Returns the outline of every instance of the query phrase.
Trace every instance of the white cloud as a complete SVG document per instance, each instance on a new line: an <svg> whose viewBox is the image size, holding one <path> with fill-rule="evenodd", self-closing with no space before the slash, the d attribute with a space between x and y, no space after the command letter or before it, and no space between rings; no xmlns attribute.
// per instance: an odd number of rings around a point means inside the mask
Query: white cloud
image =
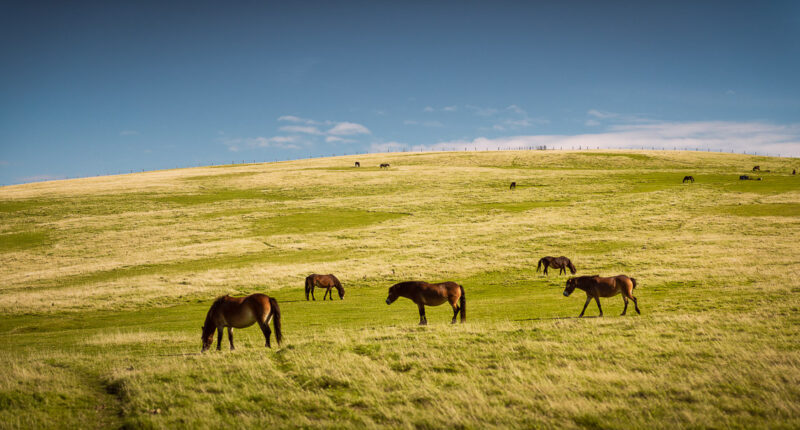
<svg viewBox="0 0 800 430"><path fill-rule="evenodd" d="M229 139L222 142L228 147L228 149L234 152L244 149L271 147L285 149L300 149L302 144L307 146L308 142L303 140L300 136L277 136L268 138L264 137L247 138Z"/></svg>
<svg viewBox="0 0 800 430"><path fill-rule="evenodd" d="M498 109L492 108L484 108L472 105L465 105L465 108L472 111L479 116L492 116L498 113Z"/></svg>
<svg viewBox="0 0 800 430"><path fill-rule="evenodd" d="M370 131L364 126L360 124L348 122L340 122L326 132L330 135L339 135L337 136L346 135L370 134Z"/></svg>
<svg viewBox="0 0 800 430"><path fill-rule="evenodd" d="M614 118L619 116L619 114L611 112L607 112L594 109L592 109L587 112L588 115L598 118L603 119Z"/></svg>
<svg viewBox="0 0 800 430"><path fill-rule="evenodd" d="M348 139L335 136L325 136L325 141L329 143L351 143L356 142L356 141L352 139Z"/></svg>
<svg viewBox="0 0 800 430"><path fill-rule="evenodd" d="M307 120L296 116L290 115L286 115L278 118L278 121L284 121L301 123L305 123L311 120Z"/></svg>
<svg viewBox="0 0 800 430"><path fill-rule="evenodd" d="M434 108L430 106L426 106L423 110L425 112L434 112Z"/></svg>
<svg viewBox="0 0 800 430"><path fill-rule="evenodd" d="M513 112L513 113L525 115L527 114L527 112L518 106L513 104L506 108L506 110Z"/></svg>
<svg viewBox="0 0 800 430"><path fill-rule="evenodd" d="M457 106L453 105L454 106L447 106L442 109L443 111L448 112L453 112L457 110Z"/></svg>
<svg viewBox="0 0 800 430"><path fill-rule="evenodd" d="M138 135L139 133L138 131L134 130L124 130L119 133L120 136L129 136Z"/></svg>
<svg viewBox="0 0 800 430"><path fill-rule="evenodd" d="M7 166L11 164L8 161L4 160L0 160L0 166Z"/></svg>
<svg viewBox="0 0 800 430"><path fill-rule="evenodd" d="M370 149L371 152L400 152L406 150L410 148L410 146L401 142L392 141L388 142L376 142L371 144Z"/></svg>
<svg viewBox="0 0 800 430"><path fill-rule="evenodd" d="M281 131L293 133L302 133L316 135L321 135L322 133L317 127L311 126L283 126L278 129Z"/></svg>
<svg viewBox="0 0 800 430"><path fill-rule="evenodd" d="M414 151L475 149L482 150L541 146L570 148L574 147L593 148L684 148L705 150L709 149L733 152L755 152L796 156L800 156L800 124L779 125L762 122L736 122L711 121L707 122L663 122L644 124L633 124L617 125L604 132L573 135L525 135L494 138L479 137L471 140L457 140L442 142L430 145L416 145L404 148ZM377 150L382 147L373 145Z"/></svg>
<svg viewBox="0 0 800 430"><path fill-rule="evenodd" d="M599 121L592 119L590 119L585 122L586 127L587 126L599 126L601 123Z"/></svg>

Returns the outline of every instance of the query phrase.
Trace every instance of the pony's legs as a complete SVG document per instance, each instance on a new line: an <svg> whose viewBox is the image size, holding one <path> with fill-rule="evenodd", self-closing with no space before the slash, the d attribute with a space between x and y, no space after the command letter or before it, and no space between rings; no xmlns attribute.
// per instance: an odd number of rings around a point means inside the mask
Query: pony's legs
<svg viewBox="0 0 800 430"><path fill-rule="evenodd" d="M259 325L265 337L266 341L265 345L267 348L271 348L270 342L271 330L269 327L269 320L268 320L264 322L259 322Z"/></svg>
<svg viewBox="0 0 800 430"><path fill-rule="evenodd" d="M230 349L233 350L235 349L234 346L233 340L232 327L228 326L230 327L227 327L228 337L230 345Z"/></svg>
<svg viewBox="0 0 800 430"><path fill-rule="evenodd" d="M315 287L312 283L312 286L310 288L311 296L313 301L315 301L314 291L315 289Z"/></svg>
<svg viewBox="0 0 800 430"><path fill-rule="evenodd" d="M451 303L451 305L454 311L454 313L451 324L455 324L457 320L457 318L456 318L460 310L460 309L455 303Z"/></svg>
<svg viewBox="0 0 800 430"><path fill-rule="evenodd" d="M624 302L624 308L621 314L621 316L627 315L626 314L626 313L628 305L628 299L625 294L622 295Z"/></svg>
<svg viewBox="0 0 800 430"><path fill-rule="evenodd" d="M635 296L631 295L631 299L633 300L637 314L641 314L641 313L638 307L638 302Z"/></svg>
<svg viewBox="0 0 800 430"><path fill-rule="evenodd" d="M591 300L591 295L590 297L587 293L587 298L581 313L580 312L579 318L583 317L584 314L587 307Z"/></svg>
<svg viewBox="0 0 800 430"><path fill-rule="evenodd" d="M331 291L331 290L332 289L328 288L325 293L323 297L323 301L326 300L326 299L328 295Z"/></svg>
<svg viewBox="0 0 800 430"><path fill-rule="evenodd" d="M599 316L603 316L603 312L599 301L599 297L595 296L594 298L598 306L599 312Z"/></svg>
<svg viewBox="0 0 800 430"><path fill-rule="evenodd" d="M543 274L546 275L548 274L548 268L549 266L547 262L545 262L544 265Z"/></svg>
<svg viewBox="0 0 800 430"><path fill-rule="evenodd" d="M425 314L425 309L423 304L418 304L420 319L419 325L427 325L427 320Z"/></svg>
<svg viewBox="0 0 800 430"><path fill-rule="evenodd" d="M221 346L223 335L223 328L222 326L218 326L217 329L217 335L218 339L217 349L218 351L221 350Z"/></svg>

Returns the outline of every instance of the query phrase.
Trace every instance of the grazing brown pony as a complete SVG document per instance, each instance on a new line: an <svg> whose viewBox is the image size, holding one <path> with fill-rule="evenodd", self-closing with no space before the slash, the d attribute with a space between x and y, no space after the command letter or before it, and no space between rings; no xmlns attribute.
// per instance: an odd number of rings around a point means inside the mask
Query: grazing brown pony
<svg viewBox="0 0 800 430"><path fill-rule="evenodd" d="M633 300L637 314L640 314L636 297L631 294L637 285L636 280L625 275L620 275L613 277L602 277L596 275L592 276L584 276L567 279L566 286L563 295L568 297L576 288L580 289L586 292L587 298L582 311L578 317L582 317L590 301L594 299L597 303L600 314L599 316L604 316L600 305L599 297L612 297L618 294L622 293L625 307L621 315L625 315L627 310L629 299Z"/></svg>
<svg viewBox="0 0 800 430"><path fill-rule="evenodd" d="M311 294L312 300L315 300L314 293L315 287L326 288L326 292L323 298L324 301L329 295L331 300L333 300L332 292L332 288L336 288L340 299L343 299L345 292L339 280L332 274L323 275L313 274L305 278L305 291L306 299L309 300L309 294Z"/></svg>
<svg viewBox="0 0 800 430"><path fill-rule="evenodd" d="M754 171L760 171L760 166L756 165L758 166L754 166L752 170L752 171L756 172Z"/></svg>
<svg viewBox="0 0 800 430"><path fill-rule="evenodd" d="M427 321L425 313L425 305L432 306L437 306L449 301L454 313L451 323L456 324L456 317L460 312L460 322L465 322L465 312L466 302L464 290L462 286L454 282L445 282L433 284L421 281L409 281L396 284L390 287L386 301L387 305L390 305L400 297L408 298L418 305L420 318L419 325L427 325Z"/></svg>
<svg viewBox="0 0 800 430"><path fill-rule="evenodd" d="M687 183L685 182L689 181L693 183L695 182L695 178L694 180L693 176L685 176L683 179L683 183Z"/></svg>
<svg viewBox="0 0 800 430"><path fill-rule="evenodd" d="M567 267L570 270L571 274L575 274L577 271L574 265L567 257L563 256L557 257L547 256L540 259L537 266L537 272L539 272L543 264L544 268L543 274L548 275L548 267L552 267L559 270L559 276L562 272L566 274Z"/></svg>
<svg viewBox="0 0 800 430"><path fill-rule="evenodd" d="M387 170L390 166L390 164L388 163L382 163L381 165L380 163L380 168L387 168Z"/></svg>
<svg viewBox="0 0 800 430"><path fill-rule="evenodd" d="M793 169L792 171L792 175L796 175L796 169Z"/></svg>
<svg viewBox="0 0 800 430"><path fill-rule="evenodd" d="M514 190L516 187L516 182L511 182L510 187L511 190Z"/></svg>
<svg viewBox="0 0 800 430"><path fill-rule="evenodd" d="M269 327L270 320L272 320L275 331L276 340L279 346L282 340L280 309L275 299L262 294L253 294L245 297L232 297L227 295L217 298L211 306L207 314L205 322L202 328L202 352L207 351L213 342L214 332L218 332L217 350L221 350L221 344L223 336L223 328L227 327L230 349L234 349L232 333L232 328L246 328L257 322L266 339L266 347L271 348L270 339L271 331Z"/></svg>
<svg viewBox="0 0 800 430"><path fill-rule="evenodd" d="M355 163L355 167L360 167L360 162L356 161Z"/></svg>

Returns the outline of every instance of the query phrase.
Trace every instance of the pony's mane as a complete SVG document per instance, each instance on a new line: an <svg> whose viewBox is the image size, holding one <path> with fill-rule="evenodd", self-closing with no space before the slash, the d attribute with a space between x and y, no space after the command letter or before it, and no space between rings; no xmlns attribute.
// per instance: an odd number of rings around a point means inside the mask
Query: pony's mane
<svg viewBox="0 0 800 430"><path fill-rule="evenodd" d="M220 296L215 299L211 306L210 310L213 310L223 302L225 298L229 297L229 295L227 293L226 295Z"/></svg>

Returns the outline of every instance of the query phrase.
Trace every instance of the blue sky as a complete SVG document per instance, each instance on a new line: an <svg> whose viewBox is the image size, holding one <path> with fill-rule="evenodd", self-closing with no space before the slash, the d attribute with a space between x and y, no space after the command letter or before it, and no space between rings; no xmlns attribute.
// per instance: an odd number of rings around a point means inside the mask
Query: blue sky
<svg viewBox="0 0 800 430"><path fill-rule="evenodd" d="M270 160L370 151L482 148L524 146L692 147L800 156L800 2L462 2L306 2L48 2L3 1L0 12L0 184L246 160Z"/></svg>

